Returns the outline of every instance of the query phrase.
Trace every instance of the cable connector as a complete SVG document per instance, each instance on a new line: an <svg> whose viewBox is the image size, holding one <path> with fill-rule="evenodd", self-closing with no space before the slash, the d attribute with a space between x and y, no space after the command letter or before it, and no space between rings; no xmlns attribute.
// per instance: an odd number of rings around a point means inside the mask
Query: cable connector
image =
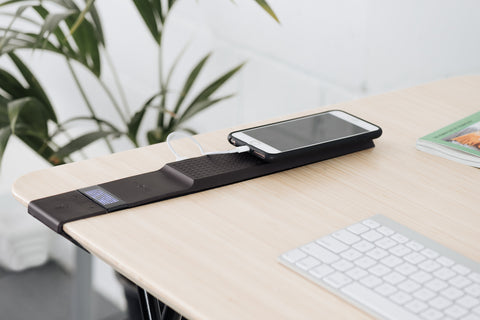
<svg viewBox="0 0 480 320"><path fill-rule="evenodd" d="M166 141L168 146L170 150L174 155L177 161L188 159L188 158L180 155L175 151L171 144L172 139L173 139L177 136L182 136L188 138L193 141L200 151L202 155L215 155L220 154L241 153L250 151L250 148L247 146L240 146L228 151L205 152L204 151L200 143L189 133L182 131L174 131L168 135Z"/></svg>

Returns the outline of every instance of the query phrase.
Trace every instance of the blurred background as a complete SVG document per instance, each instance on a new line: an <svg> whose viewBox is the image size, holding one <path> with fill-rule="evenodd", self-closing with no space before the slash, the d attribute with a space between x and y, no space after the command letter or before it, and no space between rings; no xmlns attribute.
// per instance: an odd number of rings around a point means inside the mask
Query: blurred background
<svg viewBox="0 0 480 320"><path fill-rule="evenodd" d="M328 1L298 0L272 0L268 2L278 18L279 24L253 1L205 0L178 0L171 10L164 24L162 47L163 75L182 54L170 81L171 95L179 94L190 71L206 53L212 53L191 91L200 92L207 84L241 63L247 63L216 92L214 96L235 95L216 104L188 120L185 125L201 133L278 116L412 86L449 77L480 73L480 2L473 0L448 1L444 0L405 1L351 0ZM22 174L51 166L16 137L12 135L5 151L0 176L0 310L8 310L14 294L37 299L28 293L28 288L46 285L41 278L65 279L64 291L68 292L75 275L76 260L73 245L58 237L28 216L25 209L14 200L10 193L12 183ZM96 0L95 4L102 21L109 56L125 91L125 99L134 114L159 88L159 51L133 1ZM86 114L86 106L66 64L56 54L42 51L16 51L35 74L50 98L60 119ZM125 319L126 300L122 289L112 269L97 258L93 258L93 287L103 304L94 314L95 319ZM115 111L108 96L82 67L74 64L80 80L99 116L119 126L123 121ZM102 141L87 145L82 156L72 155L73 161L110 153ZM134 147L125 136L111 141L116 152ZM147 114L138 131L144 132L155 123L156 117ZM1 68L15 72L12 62L3 55L0 59ZM110 72L103 72L103 82L115 88L115 79ZM36 319L65 319L64 315L45 315ZM7 26L12 17L0 15L1 26ZM143 146L149 142L145 135L139 134L138 143ZM25 319L15 311L9 319ZM121 94L113 89L114 96Z"/></svg>

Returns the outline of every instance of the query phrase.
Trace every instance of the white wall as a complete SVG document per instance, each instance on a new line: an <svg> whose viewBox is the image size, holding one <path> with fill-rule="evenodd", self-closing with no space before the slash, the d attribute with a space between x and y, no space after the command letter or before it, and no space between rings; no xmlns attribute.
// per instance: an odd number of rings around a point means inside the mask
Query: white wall
<svg viewBox="0 0 480 320"><path fill-rule="evenodd" d="M182 0L177 4L168 21L164 39L164 61L168 67L185 45L190 44L173 80L173 89L179 92L188 71L208 51L214 52L196 87L197 91L209 81L241 62L248 62L239 75L225 86L221 93L236 93L235 97L216 106L191 121L191 126L200 131L208 131L243 123L414 85L456 75L480 73L480 2L473 0L448 1L444 0L403 1L353 0L324 1L312 0L269 0L282 24L277 24L252 1L206 0ZM108 48L127 93L129 103L133 111L158 89L158 54L147 30L140 20L131 1L96 1L103 20ZM73 114L85 112L85 107L62 62L48 54L28 56L64 119ZM108 99L87 74L83 74L82 78L99 112L117 122ZM5 161L1 176L8 172L11 179L19 172L43 166L21 158L30 159L28 151L18 149L18 158ZM121 299L107 282L97 286L121 305ZM103 265L96 269L96 280L111 272ZM102 144L90 149L89 156L107 152ZM119 149L130 148L129 144L124 141L117 144ZM112 78L106 71L105 82L112 84Z"/></svg>

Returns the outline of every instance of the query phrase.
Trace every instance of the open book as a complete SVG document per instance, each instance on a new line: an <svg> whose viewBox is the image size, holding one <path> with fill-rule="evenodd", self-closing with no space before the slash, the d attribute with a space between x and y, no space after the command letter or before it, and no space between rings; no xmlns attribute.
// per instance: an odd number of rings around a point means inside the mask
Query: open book
<svg viewBox="0 0 480 320"><path fill-rule="evenodd" d="M465 164L471 166L480 168L480 111L427 135L417 140L416 147L419 150Z"/></svg>

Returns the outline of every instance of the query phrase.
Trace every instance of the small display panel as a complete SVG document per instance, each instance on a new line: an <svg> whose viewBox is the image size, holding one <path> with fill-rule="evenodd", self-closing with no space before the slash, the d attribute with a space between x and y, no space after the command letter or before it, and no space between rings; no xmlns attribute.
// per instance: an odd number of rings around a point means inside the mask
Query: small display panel
<svg viewBox="0 0 480 320"><path fill-rule="evenodd" d="M320 115L293 120L243 131L247 135L254 138L283 152L339 139L360 134L369 131L350 122L346 121L328 113L320 114Z"/></svg>
<svg viewBox="0 0 480 320"><path fill-rule="evenodd" d="M94 200L98 203L106 207L121 201L122 200L118 199L114 196L102 188L98 187L92 187L94 188L86 189L82 190L82 194L83 193L93 200Z"/></svg>

